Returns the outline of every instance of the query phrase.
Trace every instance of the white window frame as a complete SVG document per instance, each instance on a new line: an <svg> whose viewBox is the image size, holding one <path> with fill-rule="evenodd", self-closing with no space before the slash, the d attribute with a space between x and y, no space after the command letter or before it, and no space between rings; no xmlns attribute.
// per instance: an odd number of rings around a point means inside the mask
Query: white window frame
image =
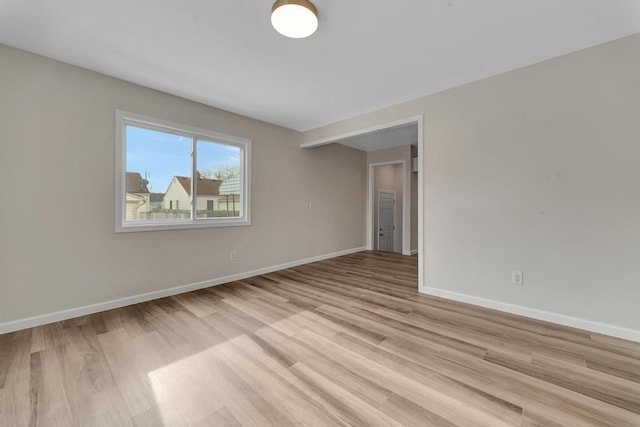
<svg viewBox="0 0 640 427"><path fill-rule="evenodd" d="M121 110L115 109L115 233L134 232L238 226L244 226L251 225L251 195L250 191L251 175L251 140L171 122ZM192 138L192 142L198 139L212 140L237 147L241 149L241 157L240 162L241 170L240 179L242 192L240 196L241 210L241 215L237 217L196 218L196 207L192 200L192 219L160 221L126 222L126 124L147 129L175 134ZM196 184L197 144L192 143L192 174L191 178L192 186ZM192 198L198 198L192 188Z"/></svg>

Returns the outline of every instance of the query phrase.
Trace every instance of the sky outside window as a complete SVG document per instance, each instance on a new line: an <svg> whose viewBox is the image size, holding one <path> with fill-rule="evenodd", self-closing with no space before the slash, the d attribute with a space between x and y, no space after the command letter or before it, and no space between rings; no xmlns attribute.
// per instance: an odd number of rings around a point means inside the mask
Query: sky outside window
<svg viewBox="0 0 640 427"><path fill-rule="evenodd" d="M191 177L192 162L191 157L191 138L173 134L127 125L126 130L126 172L137 172L149 181L149 192L164 193L167 189L174 176L180 176ZM220 166L240 164L240 149L236 147L218 143L198 144L198 168L216 171Z"/></svg>

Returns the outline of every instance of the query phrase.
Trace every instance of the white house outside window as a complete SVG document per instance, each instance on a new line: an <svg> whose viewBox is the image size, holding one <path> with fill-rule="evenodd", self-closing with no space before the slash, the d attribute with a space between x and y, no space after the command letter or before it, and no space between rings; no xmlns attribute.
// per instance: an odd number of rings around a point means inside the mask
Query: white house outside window
<svg viewBox="0 0 640 427"><path fill-rule="evenodd" d="M191 228L250 225L250 168L251 140L169 122L119 110L116 110L116 199L115 226L116 232L143 231Z"/></svg>

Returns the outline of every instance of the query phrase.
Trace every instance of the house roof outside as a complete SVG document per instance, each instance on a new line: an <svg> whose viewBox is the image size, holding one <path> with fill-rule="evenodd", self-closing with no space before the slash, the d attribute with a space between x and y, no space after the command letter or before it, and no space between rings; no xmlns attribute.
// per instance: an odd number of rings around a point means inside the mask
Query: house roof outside
<svg viewBox="0 0 640 427"><path fill-rule="evenodd" d="M216 196L220 194L219 190L222 182L221 180L209 179L205 179L199 178L197 181L197 196ZM180 183L187 193L189 195L191 195L191 177L186 177L176 176L177 181Z"/></svg>
<svg viewBox="0 0 640 427"><path fill-rule="evenodd" d="M220 195L239 194L240 192L240 176L224 179L220 187L219 191Z"/></svg>
<svg viewBox="0 0 640 427"><path fill-rule="evenodd" d="M137 172L126 172L126 193L149 193L148 186L147 188L148 181L142 178L141 174Z"/></svg>

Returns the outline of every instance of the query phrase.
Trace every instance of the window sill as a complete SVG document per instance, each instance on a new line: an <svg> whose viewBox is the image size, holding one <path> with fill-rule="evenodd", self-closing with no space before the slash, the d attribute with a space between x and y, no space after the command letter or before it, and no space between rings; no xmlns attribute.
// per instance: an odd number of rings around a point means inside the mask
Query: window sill
<svg viewBox="0 0 640 427"><path fill-rule="evenodd" d="M241 218L236 219L214 220L200 220L180 222L172 222L171 224L154 222L148 222L144 224L138 224L116 225L115 229L115 233L139 232L154 231L163 231L188 229L211 228L250 226L251 222L249 219Z"/></svg>

